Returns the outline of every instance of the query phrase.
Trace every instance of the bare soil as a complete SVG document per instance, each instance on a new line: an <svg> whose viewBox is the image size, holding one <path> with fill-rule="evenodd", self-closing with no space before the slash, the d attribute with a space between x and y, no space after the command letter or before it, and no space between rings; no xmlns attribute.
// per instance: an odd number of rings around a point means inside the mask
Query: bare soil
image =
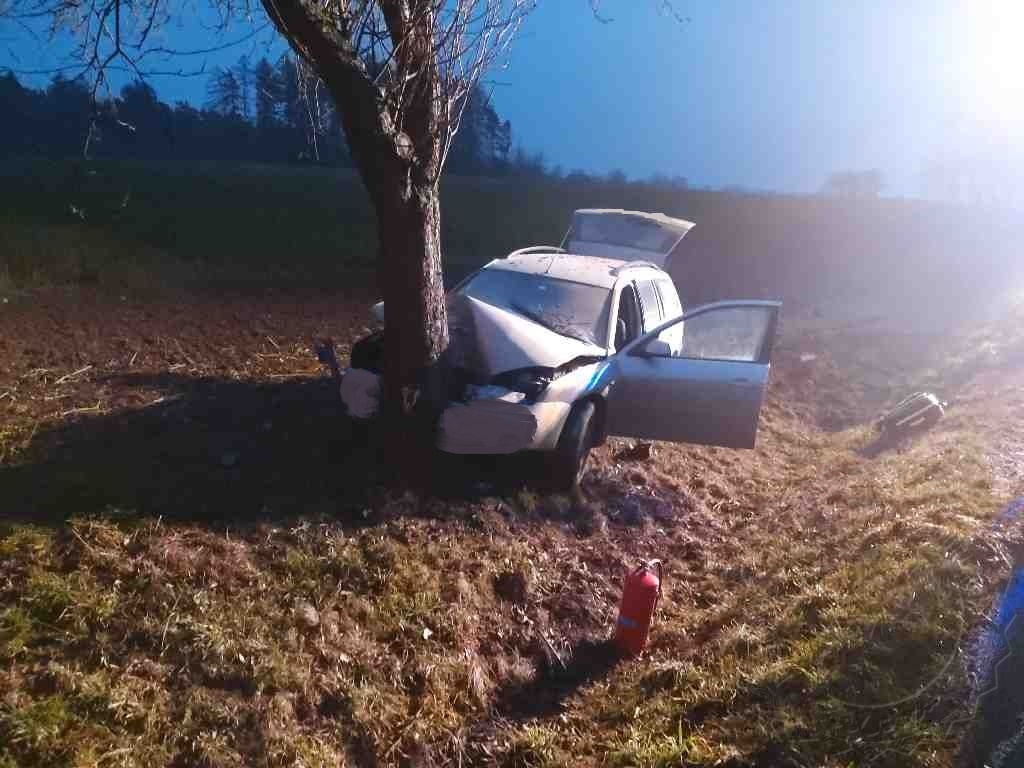
<svg viewBox="0 0 1024 768"><path fill-rule="evenodd" d="M45 546L8 535L0 572L0 601L61 630L31 629L17 648L0 622L11 672L1 684L0 734L29 729L15 713L60 695L71 704L54 740L18 741L14 753L28 764L87 760L76 745L95 738L97 755L180 764L523 765L951 765L963 732L970 693L957 646L977 626L1006 575L1012 532L991 527L996 509L1023 489L1020 361L1010 355L968 373L956 365L933 373L950 340L886 331L810 331L790 322L778 347L756 452L656 444L650 456L619 439L600 449L578 498L544 496L523 485L530 461L435 459L436 488L409 488L393 471L373 439L344 420L333 387L312 353L312 339L332 336L342 357L365 329L367 294L122 297L79 288L35 290L0 306L0 500L7 523L47 529ZM641 662L621 664L606 645L625 569L650 556L664 559L669 577L651 650ZM881 444L867 425L880 411L918 384L943 384L955 406L935 431ZM75 675L104 679L111 690L155 696L154 720L94 721ZM50 577L82 587L84 579L118 601L87 614L45 613L38 592Z"/></svg>

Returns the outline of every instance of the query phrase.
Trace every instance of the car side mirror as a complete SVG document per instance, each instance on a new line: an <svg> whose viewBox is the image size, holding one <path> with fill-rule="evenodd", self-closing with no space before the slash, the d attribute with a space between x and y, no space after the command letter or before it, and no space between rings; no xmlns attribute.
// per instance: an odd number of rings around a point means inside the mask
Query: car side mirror
<svg viewBox="0 0 1024 768"><path fill-rule="evenodd" d="M379 301L372 306L371 311L371 315L374 321L379 324L384 324L385 319L384 312L384 305L383 301Z"/></svg>
<svg viewBox="0 0 1024 768"><path fill-rule="evenodd" d="M655 338L648 342L644 347L643 352L644 356L657 357L672 357L672 350L669 343L659 338Z"/></svg>

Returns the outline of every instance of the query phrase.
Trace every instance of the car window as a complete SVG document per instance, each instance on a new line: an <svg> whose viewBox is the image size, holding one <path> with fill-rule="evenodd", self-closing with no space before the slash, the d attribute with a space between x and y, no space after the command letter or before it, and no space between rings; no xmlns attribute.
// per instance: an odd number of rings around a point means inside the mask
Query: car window
<svg viewBox="0 0 1024 768"><path fill-rule="evenodd" d="M467 295L491 305L514 312L558 333L605 347L607 339L608 317L611 289L537 275L497 269L484 269L459 288L457 295Z"/></svg>
<svg viewBox="0 0 1024 768"><path fill-rule="evenodd" d="M639 309L635 291L632 285L626 285L621 292L616 317L614 344L614 349L618 350L641 335L641 322Z"/></svg>
<svg viewBox="0 0 1024 768"><path fill-rule="evenodd" d="M683 320L662 332L659 337L648 344L658 341L668 342L669 351L662 345L643 350L643 354L651 356L668 356L695 359L756 362L759 358L771 325L773 311L771 307L746 306L742 307L721 307L697 314L686 320L679 350L675 349L671 339L664 336L668 331L683 325Z"/></svg>
<svg viewBox="0 0 1024 768"><path fill-rule="evenodd" d="M652 280L639 280L636 284L639 295L643 316L644 330L652 330L661 323L662 319L661 307L656 288Z"/></svg>
<svg viewBox="0 0 1024 768"><path fill-rule="evenodd" d="M660 222L634 214L608 211L598 212L577 213L574 217L569 240L635 248L666 255L686 232L667 222Z"/></svg>
<svg viewBox="0 0 1024 768"><path fill-rule="evenodd" d="M669 280L663 279L656 282L662 305L663 321L679 317L684 313L673 283ZM667 328L660 333L658 338L667 343L673 354L678 356L682 352L684 332L684 322L679 322Z"/></svg>

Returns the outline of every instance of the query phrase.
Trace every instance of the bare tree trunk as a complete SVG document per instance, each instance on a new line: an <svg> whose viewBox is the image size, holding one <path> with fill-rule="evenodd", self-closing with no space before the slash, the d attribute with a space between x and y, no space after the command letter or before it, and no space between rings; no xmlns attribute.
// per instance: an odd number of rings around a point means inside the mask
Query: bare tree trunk
<svg viewBox="0 0 1024 768"><path fill-rule="evenodd" d="M441 267L439 195L436 185L427 183L420 185L411 184L407 196L378 200L379 276L387 319L385 331L384 405L390 415L407 414L413 405L412 392L416 391L429 412L440 410L446 398L446 378L443 361L448 344L448 333Z"/></svg>
<svg viewBox="0 0 1024 768"><path fill-rule="evenodd" d="M391 68L371 76L352 44L353 29L343 26L341 39L316 5L299 0L261 0L271 19L304 59L311 63L329 88L338 107L346 139L376 212L379 242L379 280L386 311L382 407L395 448L415 447L420 441L408 441L408 431L401 423L420 398L418 411L436 417L447 400L449 376L445 358L448 342L445 298L441 270L439 180L449 130L441 112L451 108L442 89L435 40L437 10L433 1L378 0L377 6L392 46Z"/></svg>

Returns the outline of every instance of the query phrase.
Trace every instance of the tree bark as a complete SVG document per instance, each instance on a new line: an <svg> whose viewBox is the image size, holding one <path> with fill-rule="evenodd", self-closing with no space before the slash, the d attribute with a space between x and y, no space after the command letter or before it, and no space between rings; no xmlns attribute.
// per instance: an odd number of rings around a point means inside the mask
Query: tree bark
<svg viewBox="0 0 1024 768"><path fill-rule="evenodd" d="M440 204L436 184L413 185L406 197L377 202L379 254L378 268L386 315L385 335L384 402L389 414L408 413L413 404L412 391L416 390L427 409L435 412L443 406L447 394L444 355L448 345L448 334L444 288L441 269Z"/></svg>
<svg viewBox="0 0 1024 768"><path fill-rule="evenodd" d="M430 3L383 0L379 2L395 50L399 76L405 83L400 103L392 102L370 76L349 39L341 36L317 4L296 0L261 0L269 16L297 52L314 67L329 88L338 107L346 140L377 214L379 282L385 305L385 360L383 398L385 416L405 416L413 409L415 392L425 400L425 412L436 414L447 399L447 377L444 355L448 342L445 298L441 270L439 180L442 156L441 97L433 45L434 13ZM391 429L400 441L402 428L392 422Z"/></svg>

